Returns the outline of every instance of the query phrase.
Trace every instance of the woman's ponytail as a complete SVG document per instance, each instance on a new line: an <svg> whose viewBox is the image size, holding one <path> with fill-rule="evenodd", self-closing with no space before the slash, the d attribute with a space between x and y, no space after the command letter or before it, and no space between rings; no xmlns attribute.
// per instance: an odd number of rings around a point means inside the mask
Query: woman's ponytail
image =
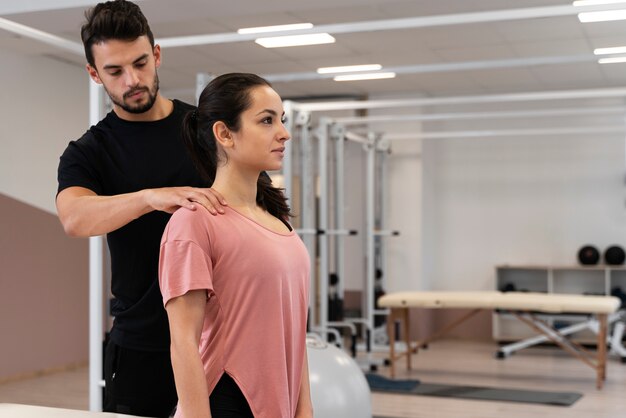
<svg viewBox="0 0 626 418"><path fill-rule="evenodd" d="M209 187L213 184L215 177L217 162L217 149L215 141L207 140L203 139L199 134L198 123L198 111L195 109L186 114L183 119L182 126L182 134L183 142L186 146L193 163L196 168Z"/></svg>
<svg viewBox="0 0 626 418"><path fill-rule="evenodd" d="M256 198L257 204L274 216L284 221L288 221L291 216L290 209L287 203L287 200L283 193L283 189L275 187L272 184L271 179L266 172L262 172L259 177L257 183L257 194Z"/></svg>

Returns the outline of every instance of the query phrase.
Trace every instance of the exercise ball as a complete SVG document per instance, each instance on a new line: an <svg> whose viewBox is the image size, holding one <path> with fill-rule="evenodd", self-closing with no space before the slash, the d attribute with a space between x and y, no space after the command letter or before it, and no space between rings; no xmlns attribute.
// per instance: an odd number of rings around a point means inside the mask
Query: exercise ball
<svg viewBox="0 0 626 418"><path fill-rule="evenodd" d="M362 371L354 360L345 351L323 341L319 337L308 336L306 341L308 358L310 387L315 418L372 418L370 389Z"/></svg>
<svg viewBox="0 0 626 418"><path fill-rule="evenodd" d="M593 246L589 245L585 245L579 250L578 254L578 258L579 262L583 265L593 265L597 264L600 258L599 251Z"/></svg>
<svg viewBox="0 0 626 418"><path fill-rule="evenodd" d="M626 259L626 253L622 247L616 245L612 245L605 250L604 255L604 260L606 264L611 265L619 265L623 264Z"/></svg>

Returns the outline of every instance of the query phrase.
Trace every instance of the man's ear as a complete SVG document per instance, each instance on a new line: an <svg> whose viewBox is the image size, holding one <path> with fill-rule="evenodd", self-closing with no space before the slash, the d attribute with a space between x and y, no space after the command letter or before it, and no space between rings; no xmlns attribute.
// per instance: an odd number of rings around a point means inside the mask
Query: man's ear
<svg viewBox="0 0 626 418"><path fill-rule="evenodd" d="M220 121L216 121L213 126L213 132L215 139L219 145L225 148L230 148L234 145L231 132L224 122Z"/></svg>
<svg viewBox="0 0 626 418"><path fill-rule="evenodd" d="M89 64L86 64L86 69L88 73L92 80L98 84L102 84L102 82L100 78L99 77L97 70Z"/></svg>
<svg viewBox="0 0 626 418"><path fill-rule="evenodd" d="M161 63L161 50L160 45L156 44L153 49L153 51L155 62L155 67L158 68L160 67Z"/></svg>

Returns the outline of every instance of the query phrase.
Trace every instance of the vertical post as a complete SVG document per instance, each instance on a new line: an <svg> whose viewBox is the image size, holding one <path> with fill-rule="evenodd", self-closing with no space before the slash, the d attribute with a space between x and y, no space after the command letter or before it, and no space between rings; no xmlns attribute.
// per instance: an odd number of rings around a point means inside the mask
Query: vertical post
<svg viewBox="0 0 626 418"><path fill-rule="evenodd" d="M199 98L201 93L206 85L211 81L213 77L210 74L206 73L197 73L196 78L196 90L195 94L196 104L199 102Z"/></svg>
<svg viewBox="0 0 626 418"><path fill-rule="evenodd" d="M380 230L387 230L387 221L388 201L386 194L387 186L387 156L389 152L389 143L379 138L376 145L379 157L377 160L377 179L376 194L375 198L379 205L378 220ZM378 266L384 273L381 284L383 288L387 290L387 283L388 279L387 270L387 252L385 249L386 243L383 237L379 235L377 244L378 252Z"/></svg>
<svg viewBox="0 0 626 418"><path fill-rule="evenodd" d="M375 134L371 133L368 136L368 144L365 145L366 154L366 256L366 280L364 292L365 301L364 303L367 323L370 331L368 335L368 346L373 348L374 312L374 302L373 298L374 294L375 266L375 200L375 167L376 139Z"/></svg>
<svg viewBox="0 0 626 418"><path fill-rule="evenodd" d="M343 125L335 124L331 128L331 138L333 139L335 147L335 161L334 210L335 228L340 231L345 229L344 216L345 199L344 192L344 143L345 128ZM339 278L337 286L337 293L340 298L344 300L345 286L345 259L344 236L338 233L335 240L335 271Z"/></svg>
<svg viewBox="0 0 626 418"><path fill-rule="evenodd" d="M102 396L103 378L102 374L103 362L103 315L104 311L103 300L103 236L97 236L89 238L89 366L89 405L90 411L102 411ZM101 119L104 102L104 91L102 87L90 80L89 89L90 104L89 121L90 125L94 125Z"/></svg>
<svg viewBox="0 0 626 418"><path fill-rule="evenodd" d="M317 298L316 251L316 236L308 231L316 229L315 220L315 175L313 167L313 146L310 137L310 113L306 112L298 112L296 123L301 132L300 139L301 189L302 202L301 209L302 229L306 231L302 236L303 241L309 253L311 268L310 278L309 305L310 310L309 321L311 327L315 327L317 323L317 307L316 302Z"/></svg>
<svg viewBox="0 0 626 418"><path fill-rule="evenodd" d="M328 216L328 172L327 161L328 153L327 149L328 139L328 133L331 122L328 118L320 118L316 134L318 142L318 173L319 179L318 222L318 230L323 231L318 235L319 267L319 324L320 332L327 337L328 319L328 287L329 265L329 238L328 231L329 227Z"/></svg>

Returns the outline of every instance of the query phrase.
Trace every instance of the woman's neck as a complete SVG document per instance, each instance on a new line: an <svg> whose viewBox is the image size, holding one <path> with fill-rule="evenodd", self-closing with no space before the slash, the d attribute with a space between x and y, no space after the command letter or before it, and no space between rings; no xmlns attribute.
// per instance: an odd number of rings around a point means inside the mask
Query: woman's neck
<svg viewBox="0 0 626 418"><path fill-rule="evenodd" d="M239 170L233 170L228 165L217 168L216 177L212 187L218 191L225 199L229 206L236 208L246 208L251 210L257 207L256 199L257 191L257 184L259 173L244 173Z"/></svg>

